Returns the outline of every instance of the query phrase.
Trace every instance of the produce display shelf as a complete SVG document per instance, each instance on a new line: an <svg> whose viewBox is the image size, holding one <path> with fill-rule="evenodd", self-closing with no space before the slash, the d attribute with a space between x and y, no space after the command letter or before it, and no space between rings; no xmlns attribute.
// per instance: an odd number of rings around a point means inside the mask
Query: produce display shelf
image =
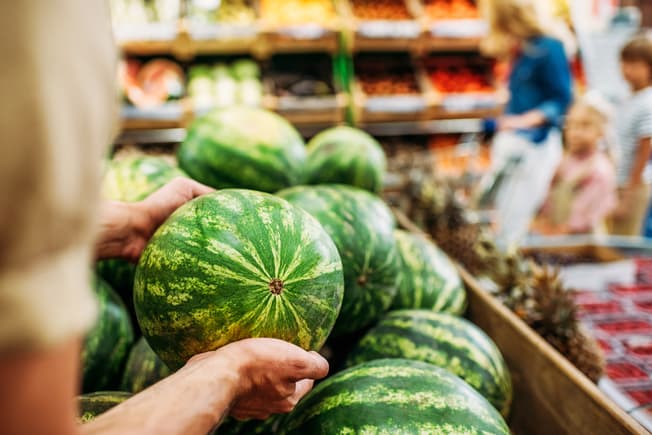
<svg viewBox="0 0 652 435"><path fill-rule="evenodd" d="M360 123L358 127L377 137L387 137L409 135L447 134L460 133L478 133L482 131L482 120L473 118L467 119L435 120L411 122ZM114 141L117 144L148 144L181 142L185 137L185 129L180 124L167 128L156 127L135 129L124 129ZM295 126L304 137L310 137L320 131L333 126L331 122L324 123L314 123Z"/></svg>
<svg viewBox="0 0 652 435"><path fill-rule="evenodd" d="M594 435L648 434L649 432L611 400L565 358L513 313L487 292L480 283L463 268L458 268L466 285L469 302L467 317L485 331L499 347L511 371L514 390L514 397L508 422L515 435L577 435L581 434ZM400 225L407 230L423 234L423 232L398 210L396 216Z"/></svg>

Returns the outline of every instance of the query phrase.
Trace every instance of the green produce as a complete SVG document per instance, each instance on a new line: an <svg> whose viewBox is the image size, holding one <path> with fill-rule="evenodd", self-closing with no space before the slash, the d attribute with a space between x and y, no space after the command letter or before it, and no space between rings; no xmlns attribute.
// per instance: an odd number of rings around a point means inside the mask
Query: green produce
<svg viewBox="0 0 652 435"><path fill-rule="evenodd" d="M351 185L377 193L381 191L386 168L386 158L382 148L378 142L364 131L346 126L340 126L323 131L314 137L308 144L308 156L306 174L307 184L326 184L330 183Z"/></svg>
<svg viewBox="0 0 652 435"><path fill-rule="evenodd" d="M459 315L465 311L467 301L465 288L456 268L449 258L433 243L424 237L406 232L398 229L395 233L402 266L402 277L398 293L392 305L393 309L422 308Z"/></svg>
<svg viewBox="0 0 652 435"><path fill-rule="evenodd" d="M274 192L300 183L303 177L302 170L305 165L306 152L303 140L297 131L286 120L269 111L244 107L233 107L225 109L217 109L193 122L184 141L179 148L178 156L181 168L197 180L216 188L227 188L231 187L246 188L268 192Z"/></svg>
<svg viewBox="0 0 652 435"><path fill-rule="evenodd" d="M390 210L381 199L363 190L343 185L300 186L279 192L279 196L304 209L317 218L334 241L342 258L344 268L345 290L341 312L333 332L334 336L352 333L372 324L381 317L391 304L397 292L400 268L396 244L393 234L395 223Z"/></svg>
<svg viewBox="0 0 652 435"><path fill-rule="evenodd" d="M101 391L78 396L79 417L80 423L86 423L121 403L131 397L130 393L119 391Z"/></svg>
<svg viewBox="0 0 652 435"><path fill-rule="evenodd" d="M94 285L99 308L96 324L86 336L82 351L83 373L83 384L82 388L84 393L110 389L117 387L130 347L134 340L134 336L128 313L122 301L109 285L100 278L96 278Z"/></svg>
<svg viewBox="0 0 652 435"><path fill-rule="evenodd" d="M175 178L187 176L184 172L179 169L169 160L163 157L138 155L133 155L109 161L105 171L102 187L104 197L111 200L127 202L135 202L143 200ZM97 267L97 273L130 302L135 270L135 265L131 264L124 260L118 259L111 259L98 262Z"/></svg>
<svg viewBox="0 0 652 435"><path fill-rule="evenodd" d="M281 419L282 415L275 415L263 421L255 420L239 421L228 416L223 423L214 431L214 435L271 435L276 433L278 425Z"/></svg>
<svg viewBox="0 0 652 435"><path fill-rule="evenodd" d="M141 201L176 177L188 176L173 164L170 160L163 157L136 155L111 160L106 169L103 180L102 191L105 198L118 201L131 202Z"/></svg>
<svg viewBox="0 0 652 435"><path fill-rule="evenodd" d="M132 348L123 375L121 389L135 393L139 392L154 384L160 380L166 377L171 373L167 366L162 362L143 337L141 337Z"/></svg>
<svg viewBox="0 0 652 435"><path fill-rule="evenodd" d="M445 370L423 362L400 359L386 359L364 363L339 373L322 382L306 396L279 426L280 435L308 434L312 435L351 434L500 434L509 435L510 431L499 413L479 394L462 380Z"/></svg>
<svg viewBox="0 0 652 435"><path fill-rule="evenodd" d="M512 398L512 387L510 373L499 350L490 338L476 326L468 321L451 315L424 310L401 310L391 312L361 340L348 358L347 366L353 366L368 361L386 358L402 358L423 361L451 371L472 386L500 411L503 416L507 416Z"/></svg>
<svg viewBox="0 0 652 435"><path fill-rule="evenodd" d="M341 261L336 248L329 236L314 218L302 210L277 197L259 192L227 189L197 198L178 209L157 231L144 251L137 269L134 296L136 311L143 334L152 348L171 369L177 369L195 354L216 349L233 341L251 337L269 337L283 339L306 349L319 350L333 327L341 305L344 284Z"/></svg>

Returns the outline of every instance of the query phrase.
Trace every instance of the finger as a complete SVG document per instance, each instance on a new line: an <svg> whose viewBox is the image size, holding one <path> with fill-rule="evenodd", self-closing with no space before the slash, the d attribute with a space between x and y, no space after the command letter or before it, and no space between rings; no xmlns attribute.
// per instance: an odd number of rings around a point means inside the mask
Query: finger
<svg viewBox="0 0 652 435"><path fill-rule="evenodd" d="M327 360L317 353L318 352L302 352L302 354L294 358L288 365L290 370L286 379L296 382L306 379L322 379L328 374L329 366Z"/></svg>
<svg viewBox="0 0 652 435"><path fill-rule="evenodd" d="M194 198L215 191L215 189L200 183L192 179L183 177L178 177L172 181L177 184L178 188L183 189L187 192L187 196L190 198Z"/></svg>
<svg viewBox="0 0 652 435"><path fill-rule="evenodd" d="M297 402L302 399L312 388L315 382L311 379L305 379L296 383L295 393L288 399L293 400Z"/></svg>

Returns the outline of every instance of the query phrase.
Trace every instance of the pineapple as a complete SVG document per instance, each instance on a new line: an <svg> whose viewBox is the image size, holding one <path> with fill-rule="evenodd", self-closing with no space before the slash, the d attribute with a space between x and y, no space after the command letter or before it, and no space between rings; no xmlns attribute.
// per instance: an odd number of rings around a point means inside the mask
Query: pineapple
<svg viewBox="0 0 652 435"><path fill-rule="evenodd" d="M546 266L541 267L532 262L524 262L516 252L507 255L495 265L494 280L499 288L497 296L518 316L568 359L593 382L597 382L602 375L604 368L604 358L602 352L594 338L580 323L577 317L576 306L570 291L564 287L559 276L559 271Z"/></svg>

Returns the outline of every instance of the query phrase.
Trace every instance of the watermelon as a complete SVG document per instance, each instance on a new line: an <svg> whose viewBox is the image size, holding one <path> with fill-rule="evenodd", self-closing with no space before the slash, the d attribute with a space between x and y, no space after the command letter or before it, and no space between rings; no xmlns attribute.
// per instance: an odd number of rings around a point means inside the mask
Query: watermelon
<svg viewBox="0 0 652 435"><path fill-rule="evenodd" d="M271 112L261 109L242 107L232 107L213 111L193 122L188 129L187 136L178 151L178 158L181 168L198 181L216 188L242 188L268 192L272 192L301 183L306 159L306 151L303 139L294 127L281 117Z"/></svg>
<svg viewBox="0 0 652 435"><path fill-rule="evenodd" d="M325 380L312 390L281 423L279 433L283 435L298 434L324 435L341 434L510 434L509 430L500 414L485 399L466 383L446 370L423 362L401 359L384 359L364 363L341 372Z"/></svg>
<svg viewBox="0 0 652 435"><path fill-rule="evenodd" d="M306 170L306 184L345 184L354 186L377 193L381 191L387 163L383 149L373 137L361 130L346 126L339 126L324 131L315 136L308 144L308 154Z"/></svg>
<svg viewBox="0 0 652 435"><path fill-rule="evenodd" d="M308 350L318 350L323 345L333 326L341 305L344 285L341 259L334 244L317 220L304 211L275 196L247 190L226 189L194 199L177 210L156 232L142 254L136 273L134 298L137 315L143 334L159 357L174 371L195 354L216 349L233 341L253 337L268 337L286 340Z"/></svg>
<svg viewBox="0 0 652 435"><path fill-rule="evenodd" d="M112 389L117 387L129 350L134 340L134 336L128 312L120 298L107 283L97 277L94 285L99 307L97 322L85 338L82 351L83 371L83 393Z"/></svg>
<svg viewBox="0 0 652 435"><path fill-rule="evenodd" d="M360 341L358 345L348 357L347 366L352 366L371 360L387 358L402 358L423 361L447 369L464 380L481 394L506 417L512 398L512 387L510 373L500 352L491 339L475 325L464 319L444 313L437 313L427 310L401 310L391 312Z"/></svg>
<svg viewBox="0 0 652 435"><path fill-rule="evenodd" d="M109 161L106 167L102 186L104 198L117 201L130 202L141 201L177 177L188 177L169 159L164 157L133 154ZM121 259L109 259L100 261L96 264L96 272L112 286L125 300L129 309L133 313L132 293L135 270L135 265Z"/></svg>
<svg viewBox="0 0 652 435"><path fill-rule="evenodd" d="M390 306L397 292L400 269L396 244L393 234L395 224L393 216L384 202L377 197L361 189L342 185L323 185L319 186L300 186L282 191L278 195L301 207L316 217L330 235L338 248L344 266L345 292L341 312L333 332L334 336L351 334L377 321Z"/></svg>
<svg viewBox="0 0 652 435"><path fill-rule="evenodd" d="M176 177L188 177L185 173L177 167L171 159L164 157L134 154L111 160L106 167L102 185L103 198L117 201L132 202L141 201Z"/></svg>
<svg viewBox="0 0 652 435"><path fill-rule="evenodd" d="M78 396L79 418L80 423L85 423L106 412L131 397L130 393L119 391L101 391Z"/></svg>
<svg viewBox="0 0 652 435"><path fill-rule="evenodd" d="M162 362L151 348L145 339L141 337L132 348L123 374L121 386L121 390L137 393L154 384L160 380L166 377L171 373L167 366Z"/></svg>
<svg viewBox="0 0 652 435"><path fill-rule="evenodd" d="M213 433L216 435L271 435L276 433L278 425L281 419L281 415L274 415L266 420L253 420L239 421L231 417L227 417Z"/></svg>
<svg viewBox="0 0 652 435"><path fill-rule="evenodd" d="M445 253L429 240L422 236L409 233L398 229L395 233L402 267L402 275L398 293L392 305L392 309L401 309L420 308L460 315L466 310L466 291L457 269Z"/></svg>

